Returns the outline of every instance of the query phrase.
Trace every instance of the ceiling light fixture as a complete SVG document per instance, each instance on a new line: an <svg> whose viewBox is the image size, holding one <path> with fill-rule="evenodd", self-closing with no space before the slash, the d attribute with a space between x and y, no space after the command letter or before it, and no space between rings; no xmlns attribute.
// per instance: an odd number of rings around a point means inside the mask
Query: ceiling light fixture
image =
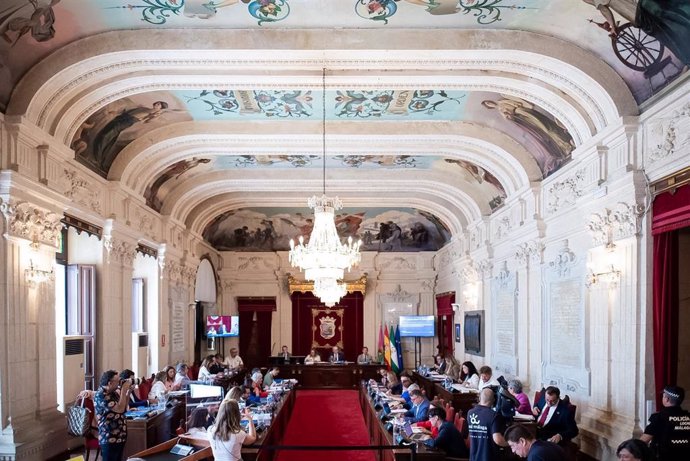
<svg viewBox="0 0 690 461"><path fill-rule="evenodd" d="M327 307L333 307L347 292L346 284L342 282L345 270L349 270L360 262L361 258L360 250L361 240L354 243L350 235L345 245L340 241L334 221L334 214L336 210L342 209L342 203L338 197L327 197L326 192L326 89L325 80L326 68L322 72L322 120L323 192L321 197L315 196L310 197L307 202L308 206L314 210L314 225L308 242L305 246L304 236L300 236L298 246L291 238L290 243L289 261L293 267L298 267L305 272L305 278L310 281L314 281L314 293Z"/></svg>

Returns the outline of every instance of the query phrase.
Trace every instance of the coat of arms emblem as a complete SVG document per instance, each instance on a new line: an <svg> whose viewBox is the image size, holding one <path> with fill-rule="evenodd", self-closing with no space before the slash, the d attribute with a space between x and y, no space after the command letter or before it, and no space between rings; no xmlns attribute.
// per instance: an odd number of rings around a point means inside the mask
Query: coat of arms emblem
<svg viewBox="0 0 690 461"><path fill-rule="evenodd" d="M320 333L323 339L332 339L335 335L335 331L336 327L335 323L336 319L335 317L326 316L319 319L320 323Z"/></svg>

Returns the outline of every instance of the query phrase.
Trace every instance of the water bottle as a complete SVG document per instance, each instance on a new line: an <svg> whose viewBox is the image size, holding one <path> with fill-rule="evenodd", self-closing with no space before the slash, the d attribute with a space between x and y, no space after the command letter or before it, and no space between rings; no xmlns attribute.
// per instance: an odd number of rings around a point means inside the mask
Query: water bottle
<svg viewBox="0 0 690 461"><path fill-rule="evenodd" d="M393 437L395 445L400 444L401 440L402 442L402 437L400 431L400 425L396 423L394 423L393 428Z"/></svg>

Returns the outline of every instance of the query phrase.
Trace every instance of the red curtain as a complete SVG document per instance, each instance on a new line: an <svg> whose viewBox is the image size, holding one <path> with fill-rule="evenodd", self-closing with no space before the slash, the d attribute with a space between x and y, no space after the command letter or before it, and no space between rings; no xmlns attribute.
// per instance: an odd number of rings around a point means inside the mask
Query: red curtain
<svg viewBox="0 0 690 461"><path fill-rule="evenodd" d="M272 312L276 310L276 305L275 298L238 298L238 305L240 328L239 344L240 348L239 352L247 368L268 365L268 357L271 355L271 332Z"/></svg>
<svg viewBox="0 0 690 461"><path fill-rule="evenodd" d="M452 304L455 303L455 292L438 295L436 296L437 310L437 318L439 345L439 354L452 354L454 345L453 337L454 321L454 314Z"/></svg>
<svg viewBox="0 0 690 461"><path fill-rule="evenodd" d="M678 229L690 226L690 184L673 191L661 194L655 198L653 205L652 232L654 237L653 248L653 318L654 370L657 406L661 408L661 393L665 385L676 384L678 356L678 325L679 311L678 288L679 279L678 264Z"/></svg>
<svg viewBox="0 0 690 461"><path fill-rule="evenodd" d="M345 355L345 359L349 361L355 361L363 345L363 301L364 297L361 292L349 293L344 297L332 308L328 308L310 292L305 293L295 292L292 296L292 327L293 335L292 350L294 355L308 355L311 348L315 347L321 356L322 360L328 360L333 345L340 346ZM370 345L370 350L374 350L374 345ZM330 330L332 321L334 330Z"/></svg>

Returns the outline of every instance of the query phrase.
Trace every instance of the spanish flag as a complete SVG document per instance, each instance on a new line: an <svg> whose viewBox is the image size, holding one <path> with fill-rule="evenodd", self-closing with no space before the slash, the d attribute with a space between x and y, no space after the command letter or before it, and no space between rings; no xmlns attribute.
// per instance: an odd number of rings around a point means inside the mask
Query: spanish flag
<svg viewBox="0 0 690 461"><path fill-rule="evenodd" d="M391 368L391 354L390 341L389 332L388 328L384 324L383 328L384 332L384 358L386 366L390 371Z"/></svg>

